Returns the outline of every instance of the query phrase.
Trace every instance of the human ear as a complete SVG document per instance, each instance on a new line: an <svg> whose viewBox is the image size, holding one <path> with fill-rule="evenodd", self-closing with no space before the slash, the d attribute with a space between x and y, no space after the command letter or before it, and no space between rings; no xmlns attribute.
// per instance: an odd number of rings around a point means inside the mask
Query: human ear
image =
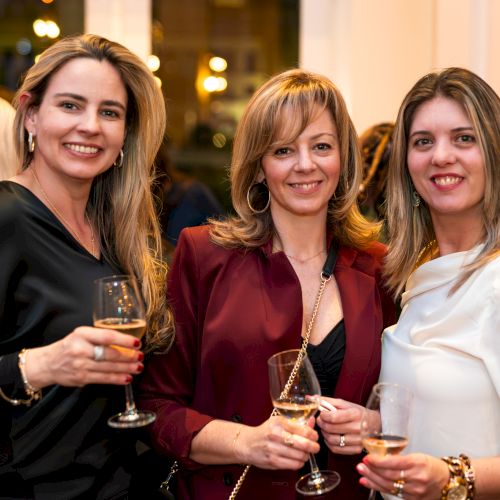
<svg viewBox="0 0 500 500"><path fill-rule="evenodd" d="M19 98L19 104L21 108L26 108L25 116L24 121L24 126L26 130L36 136L36 128L37 108L32 103L32 95L27 92L22 94Z"/></svg>

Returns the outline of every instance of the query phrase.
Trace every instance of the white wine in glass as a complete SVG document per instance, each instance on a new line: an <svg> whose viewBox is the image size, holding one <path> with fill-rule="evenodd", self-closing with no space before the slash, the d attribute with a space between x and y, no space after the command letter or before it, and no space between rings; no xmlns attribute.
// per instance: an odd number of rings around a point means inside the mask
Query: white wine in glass
<svg viewBox="0 0 500 500"><path fill-rule="evenodd" d="M275 409L278 414L305 426L309 418L315 414L319 408L320 394L320 386L312 366L306 354L302 355L300 349L295 349L277 353L268 360L268 366L271 398ZM296 484L296 490L303 495L308 496L322 495L334 489L340 483L340 476L337 472L326 470L319 471L314 455L310 454L309 457L311 472L301 477ZM298 359L300 353L301 359Z"/></svg>
<svg viewBox="0 0 500 500"><path fill-rule="evenodd" d="M412 399L412 394L409 389L401 385L389 383L379 383L373 387L361 420L361 437L363 446L369 453L382 456L398 454L405 449L408 443L408 436ZM375 499L375 491L371 490L369 500Z"/></svg>
<svg viewBox="0 0 500 500"><path fill-rule="evenodd" d="M122 275L120 276L112 276L99 279L94 282L94 301L93 322L95 327L115 330L141 339L146 330L145 309L136 280L129 276ZM135 405L131 384L127 384L125 388L126 404L126 410L110 418L107 423L113 428L132 428L144 426L154 421L156 417L154 412L138 410ZM121 349L117 345L115 349Z"/></svg>

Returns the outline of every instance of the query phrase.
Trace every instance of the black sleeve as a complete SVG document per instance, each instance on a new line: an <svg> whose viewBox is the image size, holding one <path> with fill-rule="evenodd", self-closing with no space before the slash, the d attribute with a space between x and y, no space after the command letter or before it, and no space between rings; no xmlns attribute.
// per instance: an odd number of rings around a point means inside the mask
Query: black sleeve
<svg viewBox="0 0 500 500"><path fill-rule="evenodd" d="M0 199L0 387L6 395L10 397L23 396L22 383L17 362L18 351L12 348L12 340L15 334L15 290L21 264L21 249L19 239L19 221L16 217L20 210L13 197L1 192ZM18 394L20 388L22 392Z"/></svg>

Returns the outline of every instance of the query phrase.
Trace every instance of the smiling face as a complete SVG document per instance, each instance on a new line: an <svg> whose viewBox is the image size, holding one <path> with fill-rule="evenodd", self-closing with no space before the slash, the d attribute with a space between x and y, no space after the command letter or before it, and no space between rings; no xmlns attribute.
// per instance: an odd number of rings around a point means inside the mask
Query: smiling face
<svg viewBox="0 0 500 500"><path fill-rule="evenodd" d="M91 181L95 177L106 170L115 162L123 145L125 134L125 123L127 104L127 92L118 72L109 62L82 57L67 62L50 80L40 105L28 111L25 122L25 128L35 136L36 145L33 156L33 161L37 171L42 172L47 168L75 179Z"/></svg>
<svg viewBox="0 0 500 500"><path fill-rule="evenodd" d="M481 206L485 190L485 167L481 151L471 122L461 104L449 98L439 96L423 103L415 112L409 135L407 159L409 172L416 190L428 205L434 223L443 218L455 217L461 224L468 220L479 221L481 217Z"/></svg>
<svg viewBox="0 0 500 500"><path fill-rule="evenodd" d="M268 185L271 196L271 211L275 223L284 218L310 216L319 216L326 220L329 199L333 196L338 184L340 173L340 157L337 130L329 110L325 110L320 113L319 109L314 118L300 134L297 138L289 143L279 138L287 137L285 131L278 135L279 139L265 155L262 160L262 169ZM282 124L292 123L293 115L282 120Z"/></svg>

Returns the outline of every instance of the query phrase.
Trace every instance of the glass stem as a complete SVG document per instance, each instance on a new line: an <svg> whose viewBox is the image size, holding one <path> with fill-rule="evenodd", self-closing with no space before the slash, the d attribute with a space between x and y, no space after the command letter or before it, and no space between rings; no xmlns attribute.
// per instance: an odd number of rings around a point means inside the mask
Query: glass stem
<svg viewBox="0 0 500 500"><path fill-rule="evenodd" d="M311 474L313 478L317 478L321 475L315 459L314 455L310 453L309 455L309 459L311 470Z"/></svg>
<svg viewBox="0 0 500 500"><path fill-rule="evenodd" d="M126 413L133 414L137 412L133 395L132 386L131 384L127 384L125 387L126 403Z"/></svg>

